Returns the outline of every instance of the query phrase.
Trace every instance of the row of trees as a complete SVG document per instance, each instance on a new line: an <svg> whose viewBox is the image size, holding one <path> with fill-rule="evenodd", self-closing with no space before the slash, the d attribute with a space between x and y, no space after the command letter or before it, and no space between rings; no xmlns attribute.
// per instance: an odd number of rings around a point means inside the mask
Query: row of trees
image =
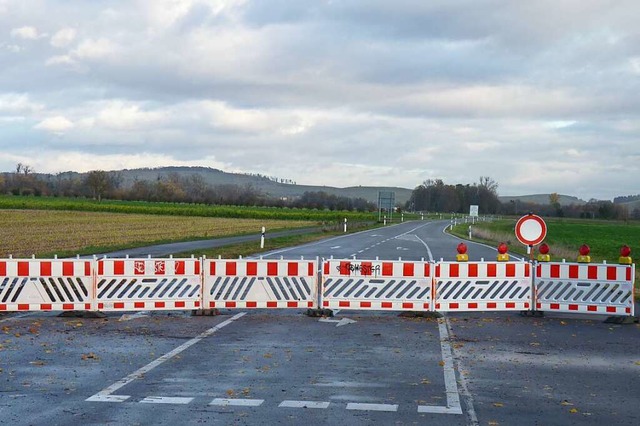
<svg viewBox="0 0 640 426"><path fill-rule="evenodd" d="M441 179L431 180L427 180L422 184L415 188L410 199L406 204L405 209L420 211L468 213L470 205L478 205L481 214L496 214L501 212L501 204L498 198L497 191L498 185L494 180L489 177L481 177L478 183L471 185L467 184L447 185Z"/></svg>
<svg viewBox="0 0 640 426"><path fill-rule="evenodd" d="M81 197L90 198L100 201L104 198L109 199L134 201L196 203L215 205L261 206L311 208L324 210L375 211L376 205L360 198L356 199L332 195L322 192L306 192L300 197L292 199L284 199L267 195L248 185L209 185L201 175L196 174L185 176L172 172L153 181L137 180L131 185L125 187L122 177L118 172L92 171L83 175L75 173L62 173L54 176L34 173L31 167L19 164L14 173L0 174L0 192L16 195L54 196L65 197Z"/></svg>

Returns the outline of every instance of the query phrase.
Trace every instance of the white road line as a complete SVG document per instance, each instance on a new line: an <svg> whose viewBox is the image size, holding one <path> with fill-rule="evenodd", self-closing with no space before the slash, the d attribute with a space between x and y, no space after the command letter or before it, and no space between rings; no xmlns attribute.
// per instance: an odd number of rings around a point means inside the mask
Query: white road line
<svg viewBox="0 0 640 426"><path fill-rule="evenodd" d="M261 399L235 399L217 398L208 404L211 406L229 406L252 407L257 407L261 406L265 401Z"/></svg>
<svg viewBox="0 0 640 426"><path fill-rule="evenodd" d="M104 402L119 403L123 402L127 400L132 396L128 395L119 395L105 394L103 395L97 394L85 400L91 402Z"/></svg>
<svg viewBox="0 0 640 426"><path fill-rule="evenodd" d="M460 396L458 392L454 364L452 348L450 344L450 340L446 320L438 320L438 324L440 336L441 349L442 357L444 364L443 368L444 372L445 387L447 402L447 409L449 409L451 414L463 414L460 403Z"/></svg>
<svg viewBox="0 0 640 426"><path fill-rule="evenodd" d="M299 408L322 409L327 409L331 402L325 402L303 401L284 401L278 406L281 408Z"/></svg>
<svg viewBox="0 0 640 426"><path fill-rule="evenodd" d="M188 404L192 402L194 398L184 397L168 397L150 396L140 401L140 403L157 404L175 404L184 405Z"/></svg>
<svg viewBox="0 0 640 426"><path fill-rule="evenodd" d="M134 381L158 366L174 357L205 338L210 336L226 326L229 325L246 314L246 312L242 312L221 323L216 326L209 329L192 339L186 342L175 349L146 365L138 370L94 395L86 399L86 401L95 402L123 402L121 401L113 401L108 397L116 391Z"/></svg>
<svg viewBox="0 0 640 426"><path fill-rule="evenodd" d="M454 409L449 407L437 406L418 406L418 413L442 414L453 414L458 415L462 414L461 409Z"/></svg>
<svg viewBox="0 0 640 426"><path fill-rule="evenodd" d="M433 262L434 260L433 255L429 247L426 242L416 235L415 236L425 247L427 251L429 259L429 261Z"/></svg>
<svg viewBox="0 0 640 426"><path fill-rule="evenodd" d="M478 426L479 422L475 411L473 398L469 390L466 379L462 373L459 373L460 378L459 382L462 390L462 396L464 397L467 409L468 426ZM439 320L439 325L441 337L442 339L443 330L443 323L444 325L444 331L448 341L451 334L451 324L446 316L443 320ZM467 371L464 367L460 356L456 356L455 359L457 363L459 371ZM452 358L455 354L455 349L450 347Z"/></svg>
<svg viewBox="0 0 640 426"><path fill-rule="evenodd" d="M346 409L348 410L369 411L392 412L397 412L398 408L397 404L394 405L390 404L378 404L356 403L348 403Z"/></svg>

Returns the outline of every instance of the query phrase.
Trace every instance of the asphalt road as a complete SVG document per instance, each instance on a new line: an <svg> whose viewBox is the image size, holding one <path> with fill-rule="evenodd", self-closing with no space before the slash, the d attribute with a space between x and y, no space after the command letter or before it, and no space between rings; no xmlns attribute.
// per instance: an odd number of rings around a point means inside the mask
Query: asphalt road
<svg viewBox="0 0 640 426"><path fill-rule="evenodd" d="M364 311L337 311L335 318L308 318L303 311L233 310L214 317L191 317L187 312L111 315L103 319L64 318L42 313L14 314L0 318L0 423L20 425L113 424L340 424L547 425L588 424L637 425L640 418L640 326L605 324L602 317L551 315L541 318L522 317L515 313L451 314L440 320ZM442 233L445 222L413 222L331 239L262 255L267 257L304 258L418 259L453 260L458 240ZM496 253L491 247L469 244L470 259L495 259Z"/></svg>

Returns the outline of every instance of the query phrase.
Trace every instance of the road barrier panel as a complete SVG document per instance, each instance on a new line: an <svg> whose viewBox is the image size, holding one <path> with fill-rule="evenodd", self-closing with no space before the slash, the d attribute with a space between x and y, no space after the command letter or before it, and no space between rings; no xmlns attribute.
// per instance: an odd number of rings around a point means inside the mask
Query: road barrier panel
<svg viewBox="0 0 640 426"><path fill-rule="evenodd" d="M550 262L537 265L536 270L535 290L536 296L536 310L573 313L601 314L616 316L634 316L634 295L635 265L618 265Z"/></svg>
<svg viewBox="0 0 640 426"><path fill-rule="evenodd" d="M432 278L433 265L428 262L401 261L335 260L324 260L323 267L321 301L323 308L332 309L351 309L401 311L432 311Z"/></svg>
<svg viewBox="0 0 640 426"><path fill-rule="evenodd" d="M435 267L435 310L441 312L486 311L524 311L532 309L532 288L531 265L526 262L439 262Z"/></svg>
<svg viewBox="0 0 640 426"><path fill-rule="evenodd" d="M93 297L93 264L90 260L30 259L8 259L0 261L0 311L58 311L91 310Z"/></svg>
<svg viewBox="0 0 640 426"><path fill-rule="evenodd" d="M317 302L318 282L317 278L318 260L288 260L216 259L204 261L204 280L203 305L205 309L222 308L285 308L314 308Z"/></svg>
<svg viewBox="0 0 640 426"><path fill-rule="evenodd" d="M201 308L202 277L201 270L201 260L193 258L183 259L166 258L128 259L114 259L105 258L97 260L96 303L98 311L172 310L180 309L191 310Z"/></svg>

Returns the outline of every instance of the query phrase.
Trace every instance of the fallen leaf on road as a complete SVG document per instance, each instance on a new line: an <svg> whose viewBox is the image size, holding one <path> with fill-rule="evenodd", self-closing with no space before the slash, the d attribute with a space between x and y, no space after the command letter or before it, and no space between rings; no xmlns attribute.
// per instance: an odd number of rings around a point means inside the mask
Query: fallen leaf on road
<svg viewBox="0 0 640 426"><path fill-rule="evenodd" d="M561 404L563 406L573 406L573 404L566 400L563 400Z"/></svg>
<svg viewBox="0 0 640 426"><path fill-rule="evenodd" d="M490 426L498 426L499 424L499 422L495 421L489 421L488 424Z"/></svg>
<svg viewBox="0 0 640 426"><path fill-rule="evenodd" d="M568 411L572 414L574 414L578 413L578 410L574 408Z"/></svg>
<svg viewBox="0 0 640 426"><path fill-rule="evenodd" d="M86 354L82 354L81 357L82 360L87 360L91 359L95 360L99 360L99 357L94 353L90 353Z"/></svg>
<svg viewBox="0 0 640 426"><path fill-rule="evenodd" d="M229 397L233 397L235 395L235 391L230 389L226 391L226 393Z"/></svg>
<svg viewBox="0 0 640 426"><path fill-rule="evenodd" d="M439 364L442 368L443 367L445 366L445 362L444 361L440 361Z"/></svg>
<svg viewBox="0 0 640 426"><path fill-rule="evenodd" d="M504 407L504 404L502 403L493 403L493 406L496 407L501 408L499 407Z"/></svg>
<svg viewBox="0 0 640 426"><path fill-rule="evenodd" d="M44 366L46 364L42 361L33 361L29 363L32 365L40 366Z"/></svg>
<svg viewBox="0 0 640 426"><path fill-rule="evenodd" d="M635 365L639 365L640 367L640 361L636 361L635 364Z"/></svg>
<svg viewBox="0 0 640 426"><path fill-rule="evenodd" d="M432 383L427 379L422 379L421 384L422 384L426 385Z"/></svg>

